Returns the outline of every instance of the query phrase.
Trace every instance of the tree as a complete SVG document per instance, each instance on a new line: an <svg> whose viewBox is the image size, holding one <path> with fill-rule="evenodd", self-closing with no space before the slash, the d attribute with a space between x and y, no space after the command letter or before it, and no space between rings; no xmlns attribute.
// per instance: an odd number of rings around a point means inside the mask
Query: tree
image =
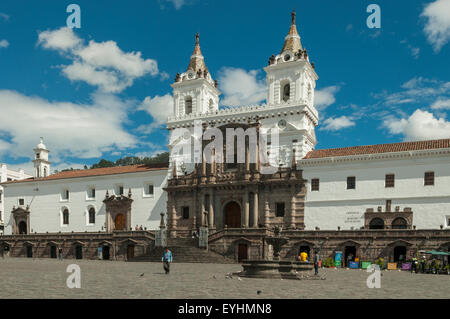
<svg viewBox="0 0 450 319"><path fill-rule="evenodd" d="M169 152L163 152L156 155L152 157L137 157L129 156L122 158L118 159L114 162L108 160L102 159L99 162L92 165L90 169L96 168L100 168L120 166L137 165L161 164L169 163Z"/></svg>

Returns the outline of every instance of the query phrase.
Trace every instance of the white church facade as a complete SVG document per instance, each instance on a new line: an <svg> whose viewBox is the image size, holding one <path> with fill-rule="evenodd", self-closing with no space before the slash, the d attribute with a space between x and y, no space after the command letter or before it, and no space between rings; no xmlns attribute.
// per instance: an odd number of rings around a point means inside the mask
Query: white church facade
<svg viewBox="0 0 450 319"><path fill-rule="evenodd" d="M33 161L35 168L35 176L5 183L5 234L22 234L54 232L110 232L114 230L129 230L138 228L153 230L158 228L160 221L160 213L164 211L166 198L163 189L166 183L167 175L167 165L136 165L130 166L67 171L50 174L49 152L42 140L35 149L35 157ZM109 212L107 199L119 199L123 198L133 200L129 203L124 200L120 203L124 211L115 213L113 207Z"/></svg>
<svg viewBox="0 0 450 319"><path fill-rule="evenodd" d="M20 236L22 242L15 255L23 254L25 246L47 255L54 251L35 244L37 240L53 247L63 240L60 234L68 234L76 247L88 247L89 238L97 238L95 244L113 246L128 256L133 255L128 248L141 245L143 255L147 254L160 222L171 238L190 238L201 226L209 229L208 245L212 250L235 259L266 258L272 248L266 238L273 236L276 229L288 240L281 253L286 258L298 255L300 250L320 250L325 257L337 250L345 251L343 255L371 259L381 256L396 260L405 255L410 257L419 249L450 249L450 139L361 146L332 149L316 149L315 129L319 122L319 114L314 105L314 92L318 77L298 34L293 13L290 28L280 53L271 56L265 69L267 76L267 104L219 109L219 85L208 71L197 34L194 50L186 72L176 75L173 85L174 113L168 119L170 164L155 166L135 166L73 171L50 174L49 152L42 141L35 149L35 178L3 183L5 208L5 234ZM278 142L264 138L253 145L249 141L228 150L225 144L208 148L210 142L218 139L218 130L225 141L229 129L252 129L280 132ZM142 237L133 239L135 226L143 226ZM192 153L182 153L178 146L183 143L191 146ZM236 163L236 147L244 152L244 161ZM219 162L219 154L230 157L232 161ZM66 247L72 256L78 254L79 249ZM0 245L12 246L11 239L0 241ZM253 146L257 148L254 162L250 153ZM204 135L209 129L215 129L216 135ZM262 168L275 167L273 172L265 173ZM165 214L167 222L165 226L161 213ZM38 236L32 240L24 234Z"/></svg>

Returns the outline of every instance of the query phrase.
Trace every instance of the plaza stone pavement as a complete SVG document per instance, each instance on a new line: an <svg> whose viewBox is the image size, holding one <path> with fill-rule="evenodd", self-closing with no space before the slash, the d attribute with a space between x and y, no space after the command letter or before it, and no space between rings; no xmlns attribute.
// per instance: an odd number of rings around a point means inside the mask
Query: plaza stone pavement
<svg viewBox="0 0 450 319"><path fill-rule="evenodd" d="M337 298L447 298L450 294L450 275L440 275L412 274L408 272L390 271L382 271L381 288L368 289L365 282L370 274L364 270L324 269L320 271L320 275L325 276L326 280L286 280L237 278L227 279L225 274L242 270L241 266L236 264L172 264L170 275L165 275L161 263L149 263L143 262L133 263L113 261L69 260L14 258L0 259L0 281L2 285L0 292L0 298L177 298L182 299L211 298ZM69 275L66 271L68 264L79 264L81 271L81 288L67 288L66 281ZM258 289L261 293L257 294Z"/></svg>

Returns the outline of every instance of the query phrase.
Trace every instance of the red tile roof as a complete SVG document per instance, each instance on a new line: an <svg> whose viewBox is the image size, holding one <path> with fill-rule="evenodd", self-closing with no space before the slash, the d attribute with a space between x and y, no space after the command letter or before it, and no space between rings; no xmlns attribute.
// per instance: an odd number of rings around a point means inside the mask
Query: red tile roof
<svg viewBox="0 0 450 319"><path fill-rule="evenodd" d="M314 159L332 157L346 156L359 155L372 154L396 152L426 150L446 148L450 148L450 139L441 139L439 140L434 140L420 141L396 143L361 146L348 147L342 148L315 150L309 152L303 159Z"/></svg>
<svg viewBox="0 0 450 319"><path fill-rule="evenodd" d="M44 178L28 178L28 179L12 181L4 183L2 184L9 184L26 182L39 181L55 180L62 179L75 178L86 177L99 176L132 173L163 170L168 170L168 163L163 164L138 165L122 166L90 169L80 170L75 170L60 172L49 176Z"/></svg>

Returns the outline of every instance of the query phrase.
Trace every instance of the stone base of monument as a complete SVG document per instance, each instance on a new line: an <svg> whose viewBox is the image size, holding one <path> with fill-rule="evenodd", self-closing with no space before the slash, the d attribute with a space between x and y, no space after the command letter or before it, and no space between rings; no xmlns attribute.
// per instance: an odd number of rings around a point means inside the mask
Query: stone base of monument
<svg viewBox="0 0 450 319"><path fill-rule="evenodd" d="M309 262L289 261L271 260L273 261L263 260L244 260L242 265L243 271L235 274L241 277L256 278L287 279L292 279L296 280L307 279L314 276L310 276L304 272L313 270L313 264Z"/></svg>

